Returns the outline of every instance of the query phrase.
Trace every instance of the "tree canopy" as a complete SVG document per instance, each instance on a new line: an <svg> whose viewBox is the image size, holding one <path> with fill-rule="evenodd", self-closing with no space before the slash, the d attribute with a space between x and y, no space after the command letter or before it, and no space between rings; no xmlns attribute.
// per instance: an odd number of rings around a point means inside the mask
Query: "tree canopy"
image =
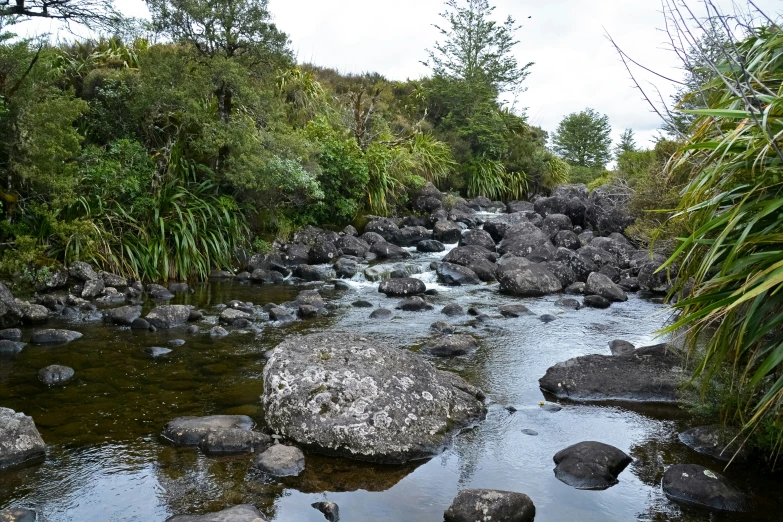
<svg viewBox="0 0 783 522"><path fill-rule="evenodd" d="M607 116L598 113L590 107L583 111L567 115L559 124L552 138L554 150L562 159L575 166L591 168L602 168L611 160L611 127Z"/></svg>

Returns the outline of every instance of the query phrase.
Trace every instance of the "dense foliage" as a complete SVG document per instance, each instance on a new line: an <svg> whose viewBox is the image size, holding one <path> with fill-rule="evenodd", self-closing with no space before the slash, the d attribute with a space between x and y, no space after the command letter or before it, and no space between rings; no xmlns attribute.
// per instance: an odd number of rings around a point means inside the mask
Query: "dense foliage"
<svg viewBox="0 0 783 522"><path fill-rule="evenodd" d="M466 196L519 199L568 180L568 167L546 150L547 134L498 101L502 91L519 88L530 66L519 66L510 53L517 28L511 19L500 25L488 19L494 8L484 0L448 3L442 42L430 54L434 75L419 81L392 82L376 74L349 75L294 61L287 38L272 22L267 0L216 2L205 0L149 0L156 45L150 44L144 33L55 46L2 33L0 44L0 125L5 139L0 144L0 270L6 275L33 274L52 265L84 258L108 270L144 279L203 278L211 269L228 268L238 251L274 234L284 236L304 224L344 226L361 213L393 214L405 208L412 193L428 181ZM66 14L80 23L79 3L64 1L48 15ZM457 44L465 31L477 31L483 36L466 47ZM101 0L103 21L115 15L109 1ZM27 1L28 10L40 5Z"/></svg>

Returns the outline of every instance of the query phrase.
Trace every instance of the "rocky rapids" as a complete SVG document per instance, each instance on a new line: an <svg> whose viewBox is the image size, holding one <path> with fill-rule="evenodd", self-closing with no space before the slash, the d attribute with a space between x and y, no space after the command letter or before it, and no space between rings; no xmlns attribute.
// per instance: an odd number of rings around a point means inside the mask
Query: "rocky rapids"
<svg viewBox="0 0 783 522"><path fill-rule="evenodd" d="M663 301L677 270L658 270L664 259L637 248L622 232L630 223L623 196L576 185L558 187L550 197L507 203L447 198L429 184L413 201L412 215L398 219L368 217L362 225L337 232L307 227L266 253L248 255L237 272L214 272L207 283L141 284L78 262L58 270L27 299L15 298L4 284L0 291L0 521L142 521L221 522L375 520L379 521L774 520L782 505L780 477L766 472L752 453L741 449L729 469L725 464L738 450L733 433L695 418L679 407L680 389L690 374L677 347L654 334L668 319Z"/></svg>

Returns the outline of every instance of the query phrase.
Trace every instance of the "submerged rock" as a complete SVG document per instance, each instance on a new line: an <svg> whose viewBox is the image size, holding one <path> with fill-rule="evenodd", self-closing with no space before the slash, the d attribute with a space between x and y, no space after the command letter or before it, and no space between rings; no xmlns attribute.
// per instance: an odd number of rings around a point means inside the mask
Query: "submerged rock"
<svg viewBox="0 0 783 522"><path fill-rule="evenodd" d="M0 356L6 355L4 356L14 355L20 352L26 345L26 343L4 339L0 339Z"/></svg>
<svg viewBox="0 0 783 522"><path fill-rule="evenodd" d="M380 308L373 311L369 316L370 319L383 320L390 319L393 315L392 311L384 308Z"/></svg>
<svg viewBox="0 0 783 522"><path fill-rule="evenodd" d="M145 354L146 354L153 358L157 358L165 356L173 352L171 349L163 347L145 347L143 350Z"/></svg>
<svg viewBox="0 0 783 522"><path fill-rule="evenodd" d="M39 380L45 384L49 385L62 384L68 381L73 377L75 373L73 369L69 367L60 365L50 365L38 371Z"/></svg>
<svg viewBox="0 0 783 522"><path fill-rule="evenodd" d="M472 285L480 284L481 280L474 271L466 267L446 262L442 262L437 265L436 272L439 280L444 284L453 286Z"/></svg>
<svg viewBox="0 0 783 522"><path fill-rule="evenodd" d="M611 306L611 302L607 299L601 296L597 295L589 295L584 297L583 301L583 305L589 308L606 309Z"/></svg>
<svg viewBox="0 0 783 522"><path fill-rule="evenodd" d="M521 317L527 315L534 315L526 306L522 305L505 305L500 307L499 311L504 317L511 318L516 318Z"/></svg>
<svg viewBox="0 0 783 522"><path fill-rule="evenodd" d="M447 305L442 309L441 313L447 316L452 317L462 315L465 313L463 308L460 305L452 303L452 304Z"/></svg>
<svg viewBox="0 0 783 522"><path fill-rule="evenodd" d="M37 513L33 510L17 508L7 508L0 511L0 522L36 522L37 518Z"/></svg>
<svg viewBox="0 0 783 522"><path fill-rule="evenodd" d="M682 366L684 361L664 344L637 349L627 354L614 356L602 355L590 355L578 357L557 364L548 369L545 376L538 380L542 390L559 398L580 401L634 401L674 403L679 388L685 375Z"/></svg>
<svg viewBox="0 0 783 522"><path fill-rule="evenodd" d="M437 369L417 354L392 347L373 338L343 333L321 333L288 339L276 348L264 369L264 402L267 425L285 437L319 452L379 463L400 463L437 454L448 442L456 430L484 417L486 412L481 392L456 375Z"/></svg>
<svg viewBox="0 0 783 522"><path fill-rule="evenodd" d="M256 508L250 505L238 505L219 512L202 515L177 515L169 518L164 522L268 522Z"/></svg>
<svg viewBox="0 0 783 522"><path fill-rule="evenodd" d="M303 452L298 448L280 444L275 444L267 449L256 457L253 464L255 469L273 476L295 476L300 474L305 468L305 458Z"/></svg>
<svg viewBox="0 0 783 522"><path fill-rule="evenodd" d="M22 337L22 333L20 329L16 328L9 328L0 330L0 340L20 341Z"/></svg>
<svg viewBox="0 0 783 522"><path fill-rule="evenodd" d="M629 342L622 340L614 340L609 343L610 350L613 355L625 355L631 353L635 350L635 346Z"/></svg>
<svg viewBox="0 0 783 522"><path fill-rule="evenodd" d="M46 329L35 331L31 337L31 343L36 344L64 344L83 337L80 332L62 329Z"/></svg>
<svg viewBox="0 0 783 522"><path fill-rule="evenodd" d="M577 489L606 489L618 483L617 477L633 460L622 451L612 446L598 442L588 441L572 445L558 452L553 458L556 465L554 472L557 479Z"/></svg>
<svg viewBox="0 0 783 522"><path fill-rule="evenodd" d="M311 506L319 511L324 514L325 518L330 522L339 522L339 508L337 504L333 502L329 501L323 501L321 502L316 502L311 504Z"/></svg>
<svg viewBox="0 0 783 522"><path fill-rule="evenodd" d="M439 241L435 240L424 240L416 244L417 251L425 253L434 253L441 252L445 251L445 245Z"/></svg>
<svg viewBox="0 0 783 522"><path fill-rule="evenodd" d="M449 357L463 355L473 352L479 348L478 342L472 336L463 334L449 335L447 334L430 341L421 348L422 351L439 357Z"/></svg>
<svg viewBox="0 0 783 522"><path fill-rule="evenodd" d="M214 415L202 417L180 417L169 422L164 428L162 436L177 446L198 446L204 451L210 453L238 453L251 452L268 447L272 443L271 438L267 435L253 430L254 422L250 417L243 415Z"/></svg>
<svg viewBox="0 0 783 522"><path fill-rule="evenodd" d="M513 522L532 522L535 517L535 507L531 499L526 495L521 493L505 491L480 489L460 490L450 506L444 514L444 522L480 522L484 521Z"/></svg>
<svg viewBox="0 0 783 522"><path fill-rule="evenodd" d="M749 498L729 483L725 477L699 465L685 464L678 464L670 467L665 471L662 482L663 493L671 500L689 506L696 506L717 511L726 511L735 512L744 511L748 504Z"/></svg>
<svg viewBox="0 0 783 522"><path fill-rule="evenodd" d="M679 434L679 440L687 446L697 452L708 455L721 461L727 462L733 459L743 461L748 457L748 450L742 444L746 438L738 436L738 430L719 425L711 425L693 428Z"/></svg>
<svg viewBox="0 0 783 522"><path fill-rule="evenodd" d="M189 319L192 307L184 305L164 305L155 307L147 314L146 319L148 323L156 328L168 329L183 325L187 323Z"/></svg>
<svg viewBox="0 0 783 522"><path fill-rule="evenodd" d="M139 305L129 305L112 309L107 312L109 318L115 325L131 326L135 320L139 318L143 307Z"/></svg>
<svg viewBox="0 0 783 522"><path fill-rule="evenodd" d="M32 418L20 412L18 413L11 409L0 407L0 469L22 463L28 460L45 456L45 444L36 428Z"/></svg>

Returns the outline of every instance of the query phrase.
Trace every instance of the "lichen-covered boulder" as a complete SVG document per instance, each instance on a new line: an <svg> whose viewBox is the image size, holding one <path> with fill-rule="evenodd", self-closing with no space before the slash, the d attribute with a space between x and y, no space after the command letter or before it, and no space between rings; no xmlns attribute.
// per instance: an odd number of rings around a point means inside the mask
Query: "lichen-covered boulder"
<svg viewBox="0 0 783 522"><path fill-rule="evenodd" d="M535 517L535 508L533 502L527 495L515 492L479 489L468 489L459 491L452 504L444 514L444 521L449 522L474 522L491 521L514 522L532 522Z"/></svg>
<svg viewBox="0 0 783 522"><path fill-rule="evenodd" d="M45 444L36 428L32 418L20 412L18 413L11 409L0 407L0 468L16 465L31 459L45 456Z"/></svg>
<svg viewBox="0 0 783 522"><path fill-rule="evenodd" d="M202 515L177 515L169 518L164 522L268 522L255 507L248 504L249 505L238 505L218 512Z"/></svg>
<svg viewBox="0 0 783 522"><path fill-rule="evenodd" d="M264 369L264 402L267 424L272 430L297 443L318 452L380 463L400 463L437 454L449 441L455 431L486 416L482 393L457 375L439 370L417 354L393 347L369 337L343 333L320 333L291 338L276 347Z"/></svg>
<svg viewBox="0 0 783 522"><path fill-rule="evenodd" d="M153 308L147 315L146 319L151 325L157 328L167 329L183 325L188 322L192 307L185 305L164 305Z"/></svg>
<svg viewBox="0 0 783 522"><path fill-rule="evenodd" d="M214 415L202 417L179 417L169 422L164 428L162 436L177 446L198 446L205 452L217 454L253 452L267 447L272 443L270 436L253 430L254 423L251 418L243 415Z"/></svg>
<svg viewBox="0 0 783 522"><path fill-rule="evenodd" d="M662 481L662 489L664 493L670 500L687 506L703 508L716 511L722 511L737 512L745 510L749 503L749 498L737 489L723 476L699 465L687 464L678 464L670 467L665 471Z"/></svg>

